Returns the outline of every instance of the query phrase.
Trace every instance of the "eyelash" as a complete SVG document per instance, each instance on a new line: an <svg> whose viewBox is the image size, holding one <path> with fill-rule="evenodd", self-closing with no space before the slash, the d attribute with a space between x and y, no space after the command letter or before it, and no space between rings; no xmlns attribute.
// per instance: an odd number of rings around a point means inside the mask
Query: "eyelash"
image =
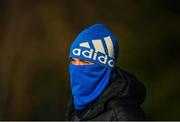
<svg viewBox="0 0 180 122"><path fill-rule="evenodd" d="M88 62L83 60L79 60L82 61L84 63L90 63Z"/></svg>
<svg viewBox="0 0 180 122"><path fill-rule="evenodd" d="M90 63L85 61L84 61L84 63Z"/></svg>
<svg viewBox="0 0 180 122"><path fill-rule="evenodd" d="M90 63L88 62L83 60L79 60L85 63ZM71 61L76 61L73 59L71 59Z"/></svg>

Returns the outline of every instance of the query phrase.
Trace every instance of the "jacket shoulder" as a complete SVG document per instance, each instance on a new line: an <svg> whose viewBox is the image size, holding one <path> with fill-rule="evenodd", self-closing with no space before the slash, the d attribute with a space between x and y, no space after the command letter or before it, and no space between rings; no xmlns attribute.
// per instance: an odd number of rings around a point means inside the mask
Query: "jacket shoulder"
<svg viewBox="0 0 180 122"><path fill-rule="evenodd" d="M110 106L113 111L115 115L115 118L118 120L124 120L122 121L127 120L145 120L144 114L143 111L139 105L132 99L124 97L120 98L118 98L114 99L109 102L108 106Z"/></svg>

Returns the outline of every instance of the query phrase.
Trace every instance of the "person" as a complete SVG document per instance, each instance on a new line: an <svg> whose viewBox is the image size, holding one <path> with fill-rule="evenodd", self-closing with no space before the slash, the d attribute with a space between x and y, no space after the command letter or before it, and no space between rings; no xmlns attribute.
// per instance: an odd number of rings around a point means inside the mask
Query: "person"
<svg viewBox="0 0 180 122"><path fill-rule="evenodd" d="M118 42L116 38L105 25L101 24L96 24L89 27L84 30L76 37L71 46L69 56L71 60L69 66L72 96L67 110L66 119L70 121L91 120L128 120L145 120L144 113L140 105L144 102L146 92L145 86L140 82L137 79L134 75L122 69L117 66L118 53L119 49Z"/></svg>

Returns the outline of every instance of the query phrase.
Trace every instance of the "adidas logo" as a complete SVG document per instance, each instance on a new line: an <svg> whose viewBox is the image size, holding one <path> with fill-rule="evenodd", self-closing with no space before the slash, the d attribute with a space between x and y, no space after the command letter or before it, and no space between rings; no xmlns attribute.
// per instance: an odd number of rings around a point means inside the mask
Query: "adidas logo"
<svg viewBox="0 0 180 122"><path fill-rule="evenodd" d="M80 44L79 46L84 48L80 49L82 48L77 48L73 49L72 53L76 56L82 56L89 59L100 62L101 63L106 65L107 64L111 67L113 67L115 63L114 60L114 48L113 43L110 37L110 36L106 37L105 37L103 41L105 42L103 43L101 39L92 40L91 46L89 42L85 42L81 43ZM92 45L94 48L92 49L91 47ZM89 50L86 49L88 48Z"/></svg>

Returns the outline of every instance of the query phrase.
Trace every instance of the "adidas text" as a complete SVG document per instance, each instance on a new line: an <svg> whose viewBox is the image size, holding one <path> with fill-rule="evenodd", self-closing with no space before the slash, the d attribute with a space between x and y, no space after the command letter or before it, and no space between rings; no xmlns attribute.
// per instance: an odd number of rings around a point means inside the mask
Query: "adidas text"
<svg viewBox="0 0 180 122"><path fill-rule="evenodd" d="M73 55L77 56L81 56L82 54L83 57L98 61L99 62L103 64L107 64L111 67L115 66L114 65L114 60L108 58L108 56L106 54L102 55L98 55L97 52L96 53L93 49L87 50L83 50L83 51L79 48L75 48L75 50L74 48L72 52L73 54Z"/></svg>

